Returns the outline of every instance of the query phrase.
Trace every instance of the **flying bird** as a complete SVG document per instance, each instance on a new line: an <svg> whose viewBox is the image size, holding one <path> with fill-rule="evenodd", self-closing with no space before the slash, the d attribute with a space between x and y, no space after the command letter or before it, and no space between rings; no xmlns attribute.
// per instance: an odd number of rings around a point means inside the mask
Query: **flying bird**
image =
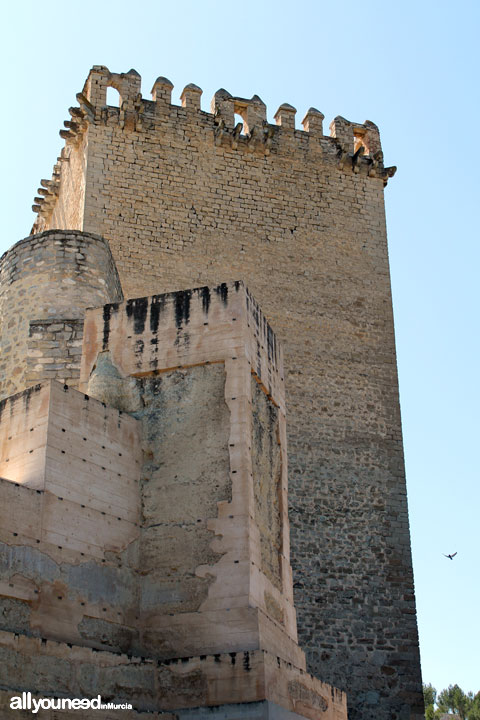
<svg viewBox="0 0 480 720"><path fill-rule="evenodd" d="M456 553L445 555L445 554L443 555L451 560L453 560L453 559L457 554L457 552L454 552Z"/></svg>

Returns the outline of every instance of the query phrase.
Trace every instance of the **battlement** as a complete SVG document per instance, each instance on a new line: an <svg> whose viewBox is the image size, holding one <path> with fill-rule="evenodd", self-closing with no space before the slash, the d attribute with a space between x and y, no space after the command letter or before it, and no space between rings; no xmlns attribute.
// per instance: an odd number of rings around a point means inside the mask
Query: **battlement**
<svg viewBox="0 0 480 720"><path fill-rule="evenodd" d="M189 127L191 133L194 117L201 116L200 129L209 132L212 144L244 154L277 155L294 152L311 155L315 161L336 165L339 170L382 179L385 186L397 168L384 166L379 129L373 122L356 123L337 115L330 124L330 135L323 135L323 113L313 107L308 109L302 120L302 129L296 129L296 108L287 103L281 104L274 115L275 125L267 122L267 107L258 95L253 95L251 99L233 96L223 88L217 91L212 98L209 113L201 109L202 88L192 83L186 85L180 96L181 105L172 104L173 85L166 77L158 77L152 88L150 100L141 96L141 76L133 69L126 73L111 73L106 66L92 67L81 93L77 94L78 106L69 108L71 119L64 122L65 129L59 131L66 143L57 160L50 180L42 179L32 209L39 215L32 232L37 232L53 226L48 222L54 212L62 182L62 167L69 163L73 149L84 143L87 130L90 125L116 126L128 133L141 133L145 131L164 132L166 119L172 120L179 127ZM107 88L113 88L119 92L119 107L107 105ZM236 123L236 116L242 119Z"/></svg>
<svg viewBox="0 0 480 720"><path fill-rule="evenodd" d="M107 104L107 89L113 86L119 93L119 121L124 124L128 112L133 113L129 123L130 129L140 129L143 117L151 117L166 112L169 106L176 107L171 101L173 85L166 77L158 77L151 90L152 102L141 96L141 77L133 68L127 73L112 73L104 66L94 66L90 72L82 92L76 96L81 108L73 109L73 116L82 120L105 119ZM215 93L211 101L209 116L217 129L216 138L223 131L229 131L234 141L242 134L250 144L254 139L260 140L265 152L271 148L273 136L281 134L278 130L295 132L295 122L296 108L286 103L281 104L274 115L275 125L267 123L267 107L257 94L250 99L233 96L223 88ZM370 159L369 170L376 170L383 161L383 157L378 127L370 121L363 123L351 122L338 115L330 125L329 144L352 155L352 168L359 172L358 161L363 156ZM309 108L302 121L303 130L297 132L306 133L311 137L323 137L323 114L315 108ZM201 112L201 88L191 82L183 90L180 97L182 109ZM70 139L85 127L82 122L68 122L64 123L69 130L59 132L66 139ZM239 115L244 122L235 123L235 115ZM358 152L362 146L364 152Z"/></svg>

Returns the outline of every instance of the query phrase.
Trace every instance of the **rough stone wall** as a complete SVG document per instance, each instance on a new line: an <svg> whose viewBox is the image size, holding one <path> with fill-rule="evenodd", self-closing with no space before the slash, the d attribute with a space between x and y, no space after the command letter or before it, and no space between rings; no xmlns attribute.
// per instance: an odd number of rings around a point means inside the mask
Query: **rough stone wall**
<svg viewBox="0 0 480 720"><path fill-rule="evenodd" d="M408 717L422 712L420 672L407 510L383 196L385 177L378 137L372 124L357 126L337 117L330 138L322 136L321 113L308 112L304 126L309 132L295 131L293 109L279 108L278 127L261 125L261 105L219 93L215 103L216 117L199 110L199 94L185 93L183 107L170 105L168 85L155 87L155 103L144 101L102 111L102 98L90 97L95 106L89 124L84 229L108 238L128 296L221 282L230 278L245 278L285 345L289 418L289 452L292 549L301 645L307 650L310 668L324 680L349 689L352 720ZM233 111L243 109L250 133L243 137L233 130ZM368 156L362 158L358 144L365 146Z"/></svg>
<svg viewBox="0 0 480 720"><path fill-rule="evenodd" d="M78 378L79 347L82 335L79 326L86 307L99 305L123 298L117 272L108 246L102 238L85 233L66 230L43 232L20 241L0 258L0 398L6 397L44 379L71 380L73 385ZM62 326L64 318L76 320L76 328ZM49 328L34 322L40 320L52 323Z"/></svg>
<svg viewBox="0 0 480 720"><path fill-rule="evenodd" d="M51 320L30 321L27 350L25 383L28 387L48 377L53 377L73 387L77 387L80 372L83 331L83 319L75 318L69 319L55 318Z"/></svg>

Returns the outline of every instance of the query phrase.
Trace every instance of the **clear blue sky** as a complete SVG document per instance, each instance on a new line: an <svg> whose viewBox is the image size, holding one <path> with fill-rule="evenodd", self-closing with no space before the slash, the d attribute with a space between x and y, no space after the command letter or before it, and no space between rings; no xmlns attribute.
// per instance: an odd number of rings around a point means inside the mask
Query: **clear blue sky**
<svg viewBox="0 0 480 720"><path fill-rule="evenodd" d="M2 91L1 252L29 233L34 216L30 209L40 178L48 178L63 143L58 134L92 64L104 64L117 73L134 67L141 75L146 98L157 75L166 75L174 84L174 103L187 83L194 82L204 89L203 106L207 110L213 93L222 86L239 97L259 94L267 105L269 121L280 104L287 101L298 109L297 128L306 110L313 105L326 115L326 125L338 114L360 123L369 118L380 126L386 163L399 166L386 191L389 240L423 676L439 689L456 682L466 690L480 690L480 584L479 381L478 225L480 132L479 73L480 2L431 0L314 2L228 2L213 0L175 2L84 0L80 3L16 1L3 8L1 29ZM458 550L453 563L441 555Z"/></svg>

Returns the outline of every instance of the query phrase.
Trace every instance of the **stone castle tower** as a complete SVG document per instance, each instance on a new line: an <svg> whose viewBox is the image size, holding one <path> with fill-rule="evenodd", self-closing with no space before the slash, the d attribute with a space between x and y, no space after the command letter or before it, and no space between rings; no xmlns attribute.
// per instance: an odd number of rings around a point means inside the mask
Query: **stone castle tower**
<svg viewBox="0 0 480 720"><path fill-rule="evenodd" d="M261 98L243 99L219 89L208 114L200 109L201 88L187 84L178 107L171 103L172 84L161 76L154 84L151 101L142 98L138 73L115 74L95 65L61 135L66 141L51 180L42 180L34 207L38 215L31 235L2 256L0 268L1 360L0 490L5 511L0 520L4 558L0 587L3 609L0 643L16 668L48 656L43 686L26 674L20 683L0 676L1 687L61 694L102 692L131 699L137 713L169 710L181 717L203 717L199 708L216 708L220 717L344 718L347 692L349 720L414 720L423 714L383 193L395 169L384 167L378 127L335 118L325 136L322 113L311 107L298 131L293 106L281 104L270 126ZM107 87L119 90L119 108L106 105ZM64 665L76 665L69 685Z"/></svg>

